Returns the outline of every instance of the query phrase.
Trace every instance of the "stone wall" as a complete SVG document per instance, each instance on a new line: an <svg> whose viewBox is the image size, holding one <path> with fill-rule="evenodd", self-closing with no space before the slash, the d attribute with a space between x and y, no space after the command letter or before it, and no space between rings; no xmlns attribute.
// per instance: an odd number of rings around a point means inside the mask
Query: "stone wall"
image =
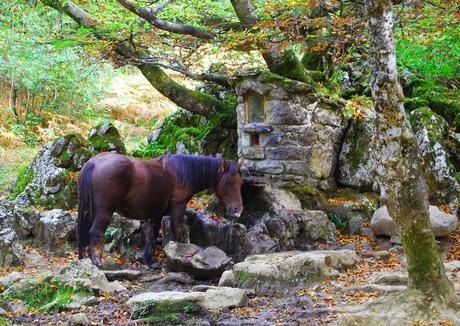
<svg viewBox="0 0 460 326"><path fill-rule="evenodd" d="M238 99L237 109L238 129L238 155L245 159L244 165L253 177L261 178L263 182L278 186L297 184L302 185L308 185L325 190L330 190L335 188L334 176L340 144L344 129L343 103L319 94L312 86L280 77L266 72L236 77L235 82ZM257 126L246 124L244 97L251 91L265 96L265 123ZM258 133L260 138L260 145L251 146L251 137L253 133Z"/></svg>

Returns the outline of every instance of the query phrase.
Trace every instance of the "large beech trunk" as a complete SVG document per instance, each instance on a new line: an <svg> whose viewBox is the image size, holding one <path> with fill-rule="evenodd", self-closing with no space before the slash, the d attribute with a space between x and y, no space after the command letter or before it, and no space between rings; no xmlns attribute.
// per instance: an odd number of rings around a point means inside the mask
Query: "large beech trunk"
<svg viewBox="0 0 460 326"><path fill-rule="evenodd" d="M377 139L381 155L381 162L379 169L382 196L397 227L407 258L407 266L409 274L409 288L419 290L430 297L451 300L454 296L453 288L446 276L443 264L430 223L428 210L429 206L428 191L421 164L422 161L416 141L407 119L402 102L403 98L402 91L397 79L397 74L395 50L392 32L393 23L392 10L392 0L365 0L368 15L369 35L370 42L371 86L374 105L378 115L377 124Z"/></svg>

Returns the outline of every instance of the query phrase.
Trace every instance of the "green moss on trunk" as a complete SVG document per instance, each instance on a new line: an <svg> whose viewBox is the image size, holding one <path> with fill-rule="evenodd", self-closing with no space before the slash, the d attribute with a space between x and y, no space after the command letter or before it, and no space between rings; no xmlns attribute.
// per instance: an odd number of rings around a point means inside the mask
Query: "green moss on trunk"
<svg viewBox="0 0 460 326"><path fill-rule="evenodd" d="M431 294L432 297L436 297L440 293L448 293L453 294L453 290L446 278L444 268L442 268L443 263L440 258L439 249L437 245L433 234L429 226L423 226L418 223L412 223L407 231L402 233L402 241L407 257L407 268L410 276L409 281L409 287L419 290L427 294Z"/></svg>
<svg viewBox="0 0 460 326"><path fill-rule="evenodd" d="M297 57L294 51L289 49L282 54L280 62L277 62L277 60L271 60L267 57L268 53L264 54L265 60L269 63L268 65L271 72L275 73L284 77L303 82L313 85L315 82L307 72L301 62Z"/></svg>
<svg viewBox="0 0 460 326"><path fill-rule="evenodd" d="M189 89L178 83L171 78L157 65L146 64L138 66L139 68L148 81L163 95L168 98L180 107L211 119L217 119L220 125L224 127L236 128L236 115L235 109L236 103L232 101L222 101L212 96L205 93ZM235 116L234 118L228 120L228 116Z"/></svg>

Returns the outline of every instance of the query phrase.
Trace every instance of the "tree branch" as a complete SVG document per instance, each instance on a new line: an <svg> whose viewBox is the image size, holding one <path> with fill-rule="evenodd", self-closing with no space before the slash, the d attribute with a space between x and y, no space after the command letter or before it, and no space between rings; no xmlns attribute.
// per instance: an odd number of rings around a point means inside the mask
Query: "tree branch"
<svg viewBox="0 0 460 326"><path fill-rule="evenodd" d="M207 81L215 83L223 86L228 89L231 89L231 86L229 82L229 77L225 75L215 73L207 72L196 73L189 70L183 64L170 65L158 62L151 62L147 59L143 59L142 62L147 63L155 64L164 68L172 70L178 72L191 79L198 81Z"/></svg>
<svg viewBox="0 0 460 326"><path fill-rule="evenodd" d="M131 43L127 40L122 41L114 39L106 38L97 31L98 23L88 13L69 0L62 4L57 0L40 0L45 4L67 15L82 26L92 29L95 36L99 39L106 39L114 41L116 44L113 50L118 54L129 60L138 67L145 77L152 85L156 89L163 95L179 106L191 112L199 114L211 119L216 115L223 115L226 113L234 111L234 104L229 102L221 101L210 95L197 91L189 89L175 81L164 72L157 64L145 63L142 62L143 58L149 58L142 49L138 49ZM218 120L223 127L234 128L236 122L230 119L222 119Z"/></svg>
<svg viewBox="0 0 460 326"><path fill-rule="evenodd" d="M117 0L118 3L131 12L147 21L152 25L157 28L170 32L178 34L186 35L190 35L202 39L210 39L214 37L214 34L207 31L203 29L195 27L190 25L173 23L159 18L156 16L155 12L147 8L138 7L133 3L127 0ZM162 9L161 7L157 12Z"/></svg>

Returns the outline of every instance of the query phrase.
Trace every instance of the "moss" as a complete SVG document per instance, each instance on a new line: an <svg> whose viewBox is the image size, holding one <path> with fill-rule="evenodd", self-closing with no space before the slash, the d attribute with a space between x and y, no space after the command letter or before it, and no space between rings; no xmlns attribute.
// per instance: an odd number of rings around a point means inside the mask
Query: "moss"
<svg viewBox="0 0 460 326"><path fill-rule="evenodd" d="M101 135L97 133L92 134L88 139L95 151L99 152L116 150L118 152L123 154L127 152L121 138L121 136L118 131L111 122L103 122L99 124L94 128L98 129L102 128L106 126L108 127L105 133Z"/></svg>
<svg viewBox="0 0 460 326"><path fill-rule="evenodd" d="M285 189L291 192L298 197L315 196L320 196L320 191L317 189L313 187L306 185L300 185L288 184L284 186Z"/></svg>
<svg viewBox="0 0 460 326"><path fill-rule="evenodd" d="M132 314L132 318L136 319L143 318L142 321L159 322L179 322L179 315L182 314L188 315L201 313L202 309L193 302L189 301L179 302L173 302L167 301L160 303L158 303L152 300L147 301L136 305Z"/></svg>
<svg viewBox="0 0 460 326"><path fill-rule="evenodd" d="M307 74L304 66L299 60L296 55L294 51L290 49L285 50L282 56L280 64L276 65L276 67L272 69L272 72L285 77L295 80L307 83L313 85L315 84L314 80Z"/></svg>
<svg viewBox="0 0 460 326"><path fill-rule="evenodd" d="M19 171L16 182L15 188L13 192L13 197L14 199L20 194L24 191L29 182L33 179L33 174L32 170L30 166L23 166Z"/></svg>
<svg viewBox="0 0 460 326"><path fill-rule="evenodd" d="M408 258L407 265L410 278L410 287L414 289L420 290L426 294L430 294L435 295L440 293L444 294L453 290L448 288L449 284L442 267L442 262L440 258L439 248L432 232L426 232L428 226L417 223L411 223L410 225L402 235L402 243Z"/></svg>
<svg viewBox="0 0 460 326"><path fill-rule="evenodd" d="M292 193L300 200L303 209L319 209L328 205L326 198L324 193L315 188L311 186L305 185L301 185L290 183L288 183L283 186L283 189Z"/></svg>
<svg viewBox="0 0 460 326"><path fill-rule="evenodd" d="M349 138L350 139L351 151L349 154L349 158L351 159L350 164L351 172L354 173L360 166L363 162L363 160L369 151L369 141L365 135L364 124L367 122L363 120L355 120L354 123L353 130L351 130L351 134Z"/></svg>
<svg viewBox="0 0 460 326"><path fill-rule="evenodd" d="M94 294L85 288L76 288L63 284L56 280L42 279L37 282L33 281L29 281L20 288L13 292L1 294L0 297L0 301L3 302L14 300L19 300L23 301L27 308L43 312L59 310L62 306L70 303L77 297L82 298L91 296Z"/></svg>
<svg viewBox="0 0 460 326"><path fill-rule="evenodd" d="M444 121L441 116L433 112L430 108L426 107L422 107L415 110L410 116L409 120L411 125L414 130L419 126L421 126L427 130L429 138L432 144L437 142L441 144L444 143L449 130L448 125Z"/></svg>
<svg viewBox="0 0 460 326"><path fill-rule="evenodd" d="M41 188L36 190L34 194L33 201L35 205L42 206L46 208L59 208L69 210L74 208L77 204L78 196L78 192L77 183L72 176L73 175L64 169L53 181L54 184L59 184L62 186L59 191L53 194L48 195L45 197L43 196Z"/></svg>
<svg viewBox="0 0 460 326"><path fill-rule="evenodd" d="M237 280L237 284L242 284L246 283L252 279L252 277L249 273L245 272L239 272L238 275Z"/></svg>

